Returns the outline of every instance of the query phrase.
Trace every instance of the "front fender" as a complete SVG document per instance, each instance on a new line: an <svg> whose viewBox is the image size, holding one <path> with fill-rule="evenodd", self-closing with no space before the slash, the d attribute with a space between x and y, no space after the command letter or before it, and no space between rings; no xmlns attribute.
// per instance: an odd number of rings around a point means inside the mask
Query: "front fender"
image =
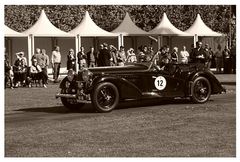
<svg viewBox="0 0 240 162"><path fill-rule="evenodd" d="M68 79L66 76L60 83L59 88L63 89L65 87L65 83Z"/></svg>
<svg viewBox="0 0 240 162"><path fill-rule="evenodd" d="M139 99L142 95L141 91L132 83L124 78L121 78L109 76L102 76L104 77L99 77L93 80L93 81L90 92L91 91L93 91L97 84L101 83L102 82L110 82L112 83L118 88L120 97L122 99Z"/></svg>
<svg viewBox="0 0 240 162"><path fill-rule="evenodd" d="M224 92L226 92L225 88L223 88L221 84L215 76L211 71L206 70L204 71L200 71L193 74L189 77L189 81L191 82L192 81L196 78L200 76L202 76L208 79L211 85L212 90L212 94L216 94Z"/></svg>

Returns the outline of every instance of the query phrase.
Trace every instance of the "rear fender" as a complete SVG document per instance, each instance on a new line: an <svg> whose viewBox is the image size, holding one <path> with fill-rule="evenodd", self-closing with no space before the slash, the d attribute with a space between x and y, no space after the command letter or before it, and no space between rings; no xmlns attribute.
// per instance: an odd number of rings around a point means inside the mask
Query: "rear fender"
<svg viewBox="0 0 240 162"><path fill-rule="evenodd" d="M110 82L112 83L118 88L120 97L122 99L138 99L142 96L141 92L135 85L124 78L120 78L114 77L104 76L106 77L101 77L94 79L91 87L90 91L93 91L94 87L96 87L96 85L102 82Z"/></svg>

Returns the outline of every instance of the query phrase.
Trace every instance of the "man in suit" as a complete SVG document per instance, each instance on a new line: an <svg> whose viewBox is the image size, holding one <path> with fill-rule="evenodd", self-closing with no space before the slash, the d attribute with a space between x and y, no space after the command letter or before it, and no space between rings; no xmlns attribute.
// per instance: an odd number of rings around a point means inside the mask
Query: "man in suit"
<svg viewBox="0 0 240 162"><path fill-rule="evenodd" d="M206 52L202 47L202 42L197 42L197 47L193 49L191 54L190 56L191 62L197 63L201 63L205 64L207 57Z"/></svg>

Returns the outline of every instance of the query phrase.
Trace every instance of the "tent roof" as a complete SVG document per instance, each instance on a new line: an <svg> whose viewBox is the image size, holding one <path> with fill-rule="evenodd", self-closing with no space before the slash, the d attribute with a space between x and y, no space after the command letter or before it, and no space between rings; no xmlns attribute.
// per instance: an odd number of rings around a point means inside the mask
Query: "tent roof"
<svg viewBox="0 0 240 162"><path fill-rule="evenodd" d="M22 37L27 36L14 30L10 28L6 25L5 24L4 31L4 36L7 37Z"/></svg>
<svg viewBox="0 0 240 162"><path fill-rule="evenodd" d="M71 36L71 35L59 29L52 24L47 17L43 9L39 18L35 24L31 27L22 33L27 34L33 34L35 36L47 36L52 37L50 36L60 37Z"/></svg>
<svg viewBox="0 0 240 162"><path fill-rule="evenodd" d="M122 34L126 36L131 35L149 35L149 33L141 29L134 24L130 17L128 13L127 12L124 19L118 27L111 32L115 33Z"/></svg>
<svg viewBox="0 0 240 162"><path fill-rule="evenodd" d="M184 32L186 32L192 35L198 34L196 35L200 36L222 36L222 34L217 32L215 32L206 25L201 18L199 14L198 13L197 17L191 27Z"/></svg>
<svg viewBox="0 0 240 162"><path fill-rule="evenodd" d="M96 25L91 18L87 10L85 14L85 15L81 22L80 23L77 27L70 31L69 32L70 34L77 35L79 34L81 36L117 36L117 34L111 33L107 31L104 30Z"/></svg>
<svg viewBox="0 0 240 162"><path fill-rule="evenodd" d="M182 31L178 29L171 23L167 17L166 13L164 13L161 21L153 30L152 30L148 32L152 34L164 35L168 35L172 36L170 35L181 36L189 36L189 34Z"/></svg>

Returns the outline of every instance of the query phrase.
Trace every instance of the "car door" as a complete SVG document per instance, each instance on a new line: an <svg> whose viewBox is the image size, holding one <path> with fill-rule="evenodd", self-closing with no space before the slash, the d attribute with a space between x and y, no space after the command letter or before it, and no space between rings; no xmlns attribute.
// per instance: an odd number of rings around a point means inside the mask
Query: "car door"
<svg viewBox="0 0 240 162"><path fill-rule="evenodd" d="M144 75L142 81L144 82L143 85L144 83L145 92L151 93L153 92L158 94L159 96L164 97L169 97L184 96L184 90L185 84L183 80L177 77L176 78L174 74L167 73L169 72L159 71L150 71L149 73Z"/></svg>

